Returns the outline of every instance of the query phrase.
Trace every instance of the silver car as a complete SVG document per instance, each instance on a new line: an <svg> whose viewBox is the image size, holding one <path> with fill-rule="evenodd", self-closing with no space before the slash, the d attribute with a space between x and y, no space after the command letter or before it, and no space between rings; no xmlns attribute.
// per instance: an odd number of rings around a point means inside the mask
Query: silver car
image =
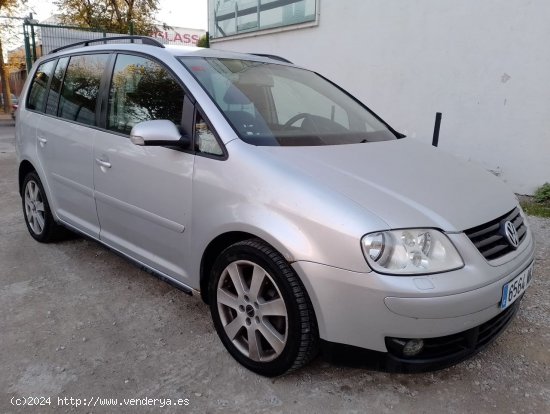
<svg viewBox="0 0 550 414"><path fill-rule="evenodd" d="M21 97L16 127L20 190L25 220L31 236L41 243L60 239L65 228L84 234L148 269L188 293L198 294L209 304L216 329L224 346L241 365L262 375L275 376L300 367L315 357L322 344L337 344L371 350L380 368L413 372L447 366L478 352L503 331L514 315L533 275L534 241L516 196L497 178L475 166L398 133L357 99L324 77L275 56L230 53L208 49L163 46L150 38L112 39L106 44L90 41L57 50L35 62Z"/></svg>

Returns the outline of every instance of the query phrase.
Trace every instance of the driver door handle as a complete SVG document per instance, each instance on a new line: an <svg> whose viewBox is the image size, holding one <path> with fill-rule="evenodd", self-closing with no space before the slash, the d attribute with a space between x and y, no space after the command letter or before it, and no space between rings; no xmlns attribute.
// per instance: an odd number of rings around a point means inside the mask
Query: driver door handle
<svg viewBox="0 0 550 414"><path fill-rule="evenodd" d="M97 158L96 161L97 164L102 167L107 168L111 168L111 163L107 161L105 161L99 158Z"/></svg>

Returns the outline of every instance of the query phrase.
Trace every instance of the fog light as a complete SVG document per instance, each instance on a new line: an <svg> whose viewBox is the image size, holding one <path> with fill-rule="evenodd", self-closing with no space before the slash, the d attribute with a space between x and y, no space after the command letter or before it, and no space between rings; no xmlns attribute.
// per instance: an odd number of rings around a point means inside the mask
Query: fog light
<svg viewBox="0 0 550 414"><path fill-rule="evenodd" d="M423 340L421 339L409 339L405 344L402 351L404 356L408 356L408 357L417 355L418 354L423 350L424 344Z"/></svg>

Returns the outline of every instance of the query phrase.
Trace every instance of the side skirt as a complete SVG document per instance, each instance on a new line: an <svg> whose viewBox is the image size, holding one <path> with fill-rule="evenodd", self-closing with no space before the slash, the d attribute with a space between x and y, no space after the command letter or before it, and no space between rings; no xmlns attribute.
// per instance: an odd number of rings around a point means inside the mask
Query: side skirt
<svg viewBox="0 0 550 414"><path fill-rule="evenodd" d="M188 295L193 296L201 297L200 291L191 287L172 277L148 265L113 247L101 240L90 236L71 225L59 219L59 223L70 230L84 237L100 244L104 246L117 255L133 263L153 276L175 287Z"/></svg>

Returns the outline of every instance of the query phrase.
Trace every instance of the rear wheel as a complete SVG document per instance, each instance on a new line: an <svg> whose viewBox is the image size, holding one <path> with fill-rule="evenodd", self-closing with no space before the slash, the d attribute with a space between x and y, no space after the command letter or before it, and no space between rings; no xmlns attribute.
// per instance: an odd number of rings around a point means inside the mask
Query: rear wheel
<svg viewBox="0 0 550 414"><path fill-rule="evenodd" d="M23 190L22 203L25 221L29 232L34 239L40 242L46 243L58 240L68 233L65 229L56 223L52 215L48 201L42 184L36 172L30 172L25 177L23 184Z"/></svg>
<svg viewBox="0 0 550 414"><path fill-rule="evenodd" d="M318 348L318 332L313 308L304 288L294 271L279 253L260 239L252 239L234 244L223 251L214 264L209 292L210 296L210 306L215 327L225 347L235 359L247 368L261 375L274 376L299 368L307 363L316 355Z"/></svg>

